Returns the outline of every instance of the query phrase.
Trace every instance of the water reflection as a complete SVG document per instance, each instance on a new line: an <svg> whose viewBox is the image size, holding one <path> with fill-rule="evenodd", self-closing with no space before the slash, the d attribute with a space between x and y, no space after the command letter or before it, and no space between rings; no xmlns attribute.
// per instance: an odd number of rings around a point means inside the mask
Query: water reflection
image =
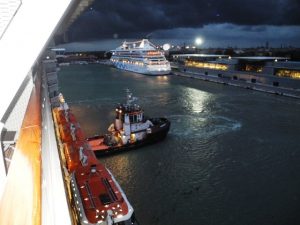
<svg viewBox="0 0 300 225"><path fill-rule="evenodd" d="M168 81L168 79L169 79L167 75L163 75L165 76L158 76L157 75L156 80L161 81Z"/></svg>
<svg viewBox="0 0 300 225"><path fill-rule="evenodd" d="M211 94L208 93L200 90L188 87L184 87L182 91L182 96L184 100L184 102L187 108L191 109L192 112L197 113L204 112L207 104L207 101L211 98Z"/></svg>
<svg viewBox="0 0 300 225"><path fill-rule="evenodd" d="M114 174L117 170L117 177L118 175L118 174L122 174L122 176L118 177L118 181L123 184L128 182L129 179L127 178L132 177L131 171L134 171L133 165L130 161L128 154L121 154L123 155L112 156L113 158L113 160L111 160L111 157L105 157L100 160L103 164L104 163L107 168L114 168Z"/></svg>

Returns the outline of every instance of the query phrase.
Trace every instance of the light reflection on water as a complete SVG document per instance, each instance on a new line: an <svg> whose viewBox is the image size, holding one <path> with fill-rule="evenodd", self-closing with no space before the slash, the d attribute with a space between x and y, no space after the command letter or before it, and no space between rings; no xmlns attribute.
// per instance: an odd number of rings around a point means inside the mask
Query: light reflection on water
<svg viewBox="0 0 300 225"><path fill-rule="evenodd" d="M107 128L114 118L113 111L116 103L123 101L125 88L131 89L148 116L166 116L171 122L171 129L166 139L158 144L100 159L112 172L124 190L135 210L140 223L144 225L166 225L183 224L187 225L210 224L214 225L267 224L300 224L300 217L298 211L300 203L300 144L298 140L300 131L300 106L297 100L196 80L171 76L161 77L151 77L117 70L99 65L64 67L59 75L59 86L86 134L90 136L99 133L106 132Z"/></svg>
<svg viewBox="0 0 300 225"><path fill-rule="evenodd" d="M189 105L194 113L199 113L204 111L206 101L208 101L211 96L212 95L208 93L194 88L184 88L183 91L182 95L186 102L186 104L189 108Z"/></svg>

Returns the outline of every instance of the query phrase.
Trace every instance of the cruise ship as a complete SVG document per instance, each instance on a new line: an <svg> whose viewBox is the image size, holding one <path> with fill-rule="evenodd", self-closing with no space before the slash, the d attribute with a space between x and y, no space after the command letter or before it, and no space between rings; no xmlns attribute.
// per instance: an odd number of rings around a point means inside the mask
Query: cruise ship
<svg viewBox="0 0 300 225"><path fill-rule="evenodd" d="M146 39L143 39L139 41L129 42L125 41L123 44L114 50L111 50L112 54L111 60L114 66L117 68L134 72L149 75L164 75L169 74L171 70L170 63L166 59L163 52L158 50L155 45Z"/></svg>
<svg viewBox="0 0 300 225"><path fill-rule="evenodd" d="M44 225L57 224L71 225L76 224L100 224L104 225L113 224L137 224L134 215L134 211L125 194L112 174L105 166L100 163L89 148L79 124L69 108L64 104L58 91L57 64L54 47L56 39L67 39L67 30L80 14L92 4L93 0L47 0L43 1L21 0L8 0L0 2L0 74L6 74L0 77L0 209L0 224ZM25 53L26 57L16 61L16 53Z"/></svg>

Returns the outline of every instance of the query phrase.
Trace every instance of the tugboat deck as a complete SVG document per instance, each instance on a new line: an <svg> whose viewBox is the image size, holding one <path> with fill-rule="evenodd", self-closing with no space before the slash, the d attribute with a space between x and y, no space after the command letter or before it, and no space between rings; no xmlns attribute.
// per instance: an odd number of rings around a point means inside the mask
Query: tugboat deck
<svg viewBox="0 0 300 225"><path fill-rule="evenodd" d="M98 138L94 137L96 138L90 138L88 141L90 146L93 151L99 150L97 151L106 150L110 147L108 146L103 143L104 139L104 137L99 136Z"/></svg>

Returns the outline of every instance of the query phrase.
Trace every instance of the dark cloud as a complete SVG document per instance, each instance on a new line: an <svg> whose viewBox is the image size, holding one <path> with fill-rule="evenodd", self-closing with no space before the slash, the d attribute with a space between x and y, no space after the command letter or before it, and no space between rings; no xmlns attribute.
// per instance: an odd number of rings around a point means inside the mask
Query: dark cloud
<svg viewBox="0 0 300 225"><path fill-rule="evenodd" d="M212 1L196 0L142 0L95 0L91 8L84 12L70 28L69 33L72 40L81 40L105 38L112 38L114 34L118 34L119 38L134 37L139 38L157 30L171 29L183 27L184 28L199 28L209 24L227 24L244 25L245 31L251 31L251 29L266 29L263 25L276 25L280 26L291 25L300 25L300 0L216 0ZM252 30L257 33L260 30Z"/></svg>
<svg viewBox="0 0 300 225"><path fill-rule="evenodd" d="M153 32L151 40L154 44L161 45L168 43L174 45L178 45L182 46L183 44L191 46L195 45L195 37L201 37L204 41L201 47L251 47L264 46L267 41L271 47L289 46L300 47L300 26L291 26L255 25L251 26L243 25L238 25L223 23L225 24L218 23L220 24L213 24L205 25L200 28L181 28L163 29ZM102 39L93 41L75 42L64 44L59 46L67 49L67 51L105 51L114 49L121 44L122 40L109 38L110 39ZM134 40L126 38L127 41Z"/></svg>

